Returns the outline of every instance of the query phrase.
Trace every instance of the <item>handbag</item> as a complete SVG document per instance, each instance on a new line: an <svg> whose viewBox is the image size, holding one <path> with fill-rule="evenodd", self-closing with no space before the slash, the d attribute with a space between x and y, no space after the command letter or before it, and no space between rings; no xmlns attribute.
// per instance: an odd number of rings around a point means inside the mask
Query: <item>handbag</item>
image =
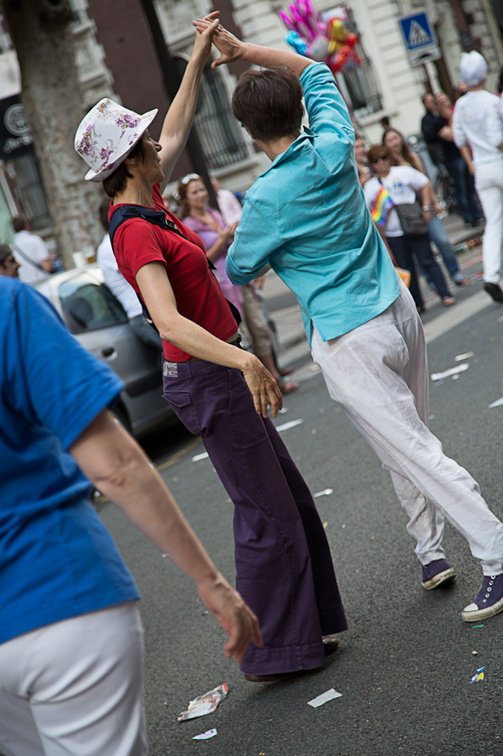
<svg viewBox="0 0 503 756"><path fill-rule="evenodd" d="M424 218L422 207L418 201L411 203L391 203L396 210L403 232L405 236L418 236L426 234L428 230L428 225ZM378 178L379 183L383 189L384 186L380 178Z"/></svg>
<svg viewBox="0 0 503 756"><path fill-rule="evenodd" d="M425 235L428 230L428 225L424 218L422 207L417 201L413 203L404 203L394 204L403 232L405 236L416 236Z"/></svg>

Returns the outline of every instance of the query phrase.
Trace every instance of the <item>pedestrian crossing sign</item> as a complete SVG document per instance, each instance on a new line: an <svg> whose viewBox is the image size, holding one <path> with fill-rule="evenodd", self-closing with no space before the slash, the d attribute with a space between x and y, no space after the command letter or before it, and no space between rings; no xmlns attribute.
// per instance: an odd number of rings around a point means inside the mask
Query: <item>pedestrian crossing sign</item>
<svg viewBox="0 0 503 756"><path fill-rule="evenodd" d="M441 52L438 46L435 34L426 12L422 12L400 18L399 21L400 27L411 65L416 66L428 61L437 59L441 56Z"/></svg>

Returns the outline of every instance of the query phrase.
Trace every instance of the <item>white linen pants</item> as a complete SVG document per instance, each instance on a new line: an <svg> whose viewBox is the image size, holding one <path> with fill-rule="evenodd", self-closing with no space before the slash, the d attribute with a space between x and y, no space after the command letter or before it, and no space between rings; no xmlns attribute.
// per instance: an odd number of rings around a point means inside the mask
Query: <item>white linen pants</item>
<svg viewBox="0 0 503 756"><path fill-rule="evenodd" d="M503 236L503 157L495 159L492 163L486 163L476 166L475 177L475 184L486 219L486 223L482 243L484 281L497 284L500 282L501 250Z"/></svg>
<svg viewBox="0 0 503 756"><path fill-rule="evenodd" d="M416 553L422 565L445 556L442 544L445 516L467 539L473 556L480 560L485 575L503 574L503 525L489 509L472 477L454 461L444 455L439 441L428 429L428 397L426 349L423 329L410 293L403 285L401 295L383 314L340 337L323 343L317 330L313 332L312 357L320 366L331 398L338 402L390 472L397 495L409 518L407 529L416 542Z"/></svg>
<svg viewBox="0 0 503 756"><path fill-rule="evenodd" d="M7 756L147 756L145 719L143 700L143 631L136 600L52 624L20 636L0 645L0 753Z"/></svg>

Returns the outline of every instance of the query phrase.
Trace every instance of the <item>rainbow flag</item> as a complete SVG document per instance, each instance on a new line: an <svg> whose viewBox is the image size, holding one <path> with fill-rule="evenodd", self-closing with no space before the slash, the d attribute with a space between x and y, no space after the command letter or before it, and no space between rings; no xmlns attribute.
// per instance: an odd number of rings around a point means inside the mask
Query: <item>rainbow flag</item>
<svg viewBox="0 0 503 756"><path fill-rule="evenodd" d="M389 213L393 205L391 197L385 187L381 185L381 186L370 211L372 219L379 227L384 227Z"/></svg>

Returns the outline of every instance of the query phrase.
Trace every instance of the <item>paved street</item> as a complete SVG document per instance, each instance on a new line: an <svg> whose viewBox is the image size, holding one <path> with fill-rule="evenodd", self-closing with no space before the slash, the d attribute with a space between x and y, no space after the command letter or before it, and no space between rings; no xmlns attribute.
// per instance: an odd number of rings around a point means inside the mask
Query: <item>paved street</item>
<svg viewBox="0 0 503 756"><path fill-rule="evenodd" d="M289 347L281 361L294 362L301 389L285 398L285 411L275 422L279 426L292 421L302 421L281 433L313 492L334 491L316 498L329 540L350 625L337 652L323 670L289 682L259 685L244 681L235 663L226 662L221 649L225 635L197 599L193 585L109 504L101 512L134 575L143 596L142 611L146 632L146 702L152 755L221 754L241 756L502 756L501 705L503 686L503 614L475 627L460 620L459 611L471 601L480 584L480 570L460 535L448 526L445 546L459 577L451 588L426 593L419 584L420 570L388 475L338 407L331 402L299 331L296 310L278 283L267 283L281 336L290 326ZM430 383L432 430L440 437L447 452L471 471L494 510L503 518L503 500L501 494L502 420L503 406L488 408L503 395L502 310L483 291L479 279L480 247L459 256L466 274L474 283L457 291L459 303L446 310L432 295L424 320L429 346L430 375L466 362L470 367L456 377ZM144 445L209 551L227 576L233 578L232 507L208 459L193 460L205 450L199 440L180 430L167 440L155 436ZM226 681L231 692L213 715L178 724L175 718L191 699ZM306 702L333 687L343 695L314 710ZM207 741L194 741L191 737L215 727L218 735ZM470 683L472 675L486 665L484 682Z"/></svg>

